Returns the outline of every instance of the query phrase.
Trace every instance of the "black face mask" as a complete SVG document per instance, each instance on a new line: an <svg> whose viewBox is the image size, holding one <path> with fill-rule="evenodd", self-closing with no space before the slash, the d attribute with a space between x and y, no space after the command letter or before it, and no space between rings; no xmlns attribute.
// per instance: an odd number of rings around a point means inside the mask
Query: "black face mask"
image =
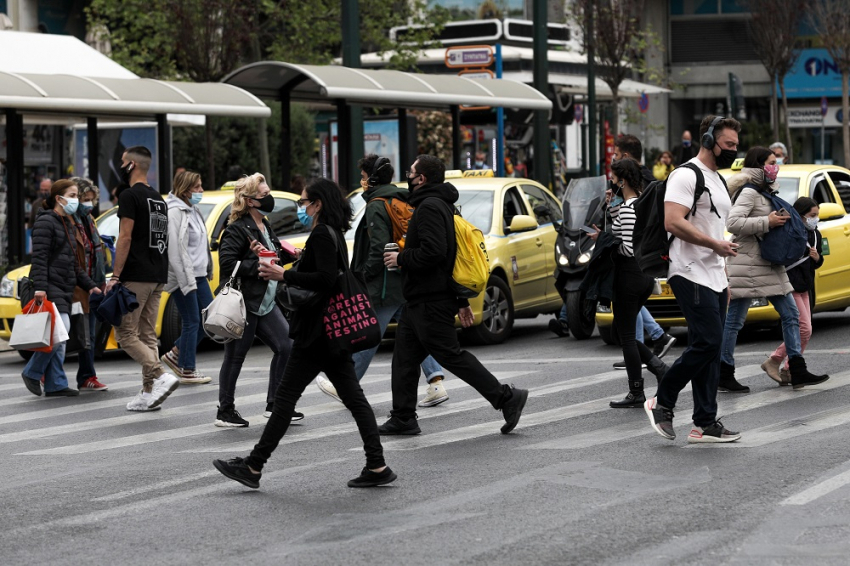
<svg viewBox="0 0 850 566"><path fill-rule="evenodd" d="M731 150L721 149L720 155L715 155L715 163L719 169L723 169L731 167L737 157L737 150Z"/></svg>
<svg viewBox="0 0 850 566"><path fill-rule="evenodd" d="M420 174L415 175L407 177L408 187L408 189L411 193L418 185L413 182L413 179L419 178Z"/></svg>
<svg viewBox="0 0 850 566"><path fill-rule="evenodd" d="M132 168L132 162L126 165L119 168L120 178L121 182L127 185L131 184L130 183L130 175Z"/></svg>
<svg viewBox="0 0 850 566"><path fill-rule="evenodd" d="M274 210L275 200L274 198L270 193L261 199L252 199L261 205L257 208L261 211L265 213L270 213Z"/></svg>

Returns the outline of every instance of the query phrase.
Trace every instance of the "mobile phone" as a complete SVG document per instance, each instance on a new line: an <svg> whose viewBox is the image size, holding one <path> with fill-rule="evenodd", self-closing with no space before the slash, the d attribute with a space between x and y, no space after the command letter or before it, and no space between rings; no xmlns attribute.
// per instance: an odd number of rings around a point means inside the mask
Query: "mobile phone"
<svg viewBox="0 0 850 566"><path fill-rule="evenodd" d="M595 228L587 226L583 226L579 229L582 231L589 234L594 234L598 231Z"/></svg>
<svg viewBox="0 0 850 566"><path fill-rule="evenodd" d="M789 216L789 214L787 210L783 208L781 208L777 213L778 216Z"/></svg>
<svg viewBox="0 0 850 566"><path fill-rule="evenodd" d="M286 240L280 240L281 248L287 253L293 256L296 256L296 251L295 247L288 241Z"/></svg>

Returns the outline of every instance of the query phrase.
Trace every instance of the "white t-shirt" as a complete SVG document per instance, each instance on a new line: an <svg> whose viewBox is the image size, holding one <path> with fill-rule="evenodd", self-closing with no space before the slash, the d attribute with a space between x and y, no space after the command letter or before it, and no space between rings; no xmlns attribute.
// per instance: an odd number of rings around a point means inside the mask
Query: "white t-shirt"
<svg viewBox="0 0 850 566"><path fill-rule="evenodd" d="M718 292L723 291L728 285L725 269L725 260L711 249L686 242L675 237L670 247L670 264L668 272L668 279L677 275ZM688 221L698 230L709 237L719 240L724 238L726 220L732 205L728 192L718 173L711 170L696 157L687 162L696 164L704 174L706 190L697 203L696 212L688 217ZM693 204L696 185L696 174L687 168L680 167L674 170L669 177L666 185L665 202L674 202L690 209ZM717 214L711 211L712 200Z"/></svg>

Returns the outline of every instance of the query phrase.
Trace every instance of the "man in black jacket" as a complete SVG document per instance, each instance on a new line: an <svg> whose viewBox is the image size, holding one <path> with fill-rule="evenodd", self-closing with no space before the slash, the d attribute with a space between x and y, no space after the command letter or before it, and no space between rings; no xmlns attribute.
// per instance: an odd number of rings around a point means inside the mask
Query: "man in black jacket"
<svg viewBox="0 0 850 566"><path fill-rule="evenodd" d="M498 410L502 410L506 423L500 428L503 434L509 433L518 423L529 391L502 384L470 353L460 349L454 324L455 314L459 316L462 325L467 328L473 324L473 313L466 299L458 298L449 285L457 249L454 233L454 204L458 199L457 188L444 182L445 166L436 156L420 155L411 167L407 177L411 204L415 210L408 227L405 249L401 252L388 252L383 255L387 268L401 267L402 291L406 303L397 330L392 366L393 409L389 420L379 427L379 433L387 435L414 435L420 433L415 410L420 363L430 354L443 366L473 387Z"/></svg>

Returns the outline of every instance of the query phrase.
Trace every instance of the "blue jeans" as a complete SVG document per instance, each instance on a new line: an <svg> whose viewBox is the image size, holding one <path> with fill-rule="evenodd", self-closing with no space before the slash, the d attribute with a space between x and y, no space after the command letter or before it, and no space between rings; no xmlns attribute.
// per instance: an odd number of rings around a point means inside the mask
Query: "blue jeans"
<svg viewBox="0 0 850 566"><path fill-rule="evenodd" d="M76 377L78 388L88 379L92 377L96 377L96 372L94 366L94 351L96 335L96 315L92 308L89 314L89 328L90 348L82 351L78 352L78 371Z"/></svg>
<svg viewBox="0 0 850 566"><path fill-rule="evenodd" d="M664 333L663 328L656 322L644 305L641 309L637 318L636 329L636 341L643 343L644 341L644 331L649 330L650 339L654 341L662 337Z"/></svg>
<svg viewBox="0 0 850 566"><path fill-rule="evenodd" d="M376 312L382 337L384 335L393 317L399 322L402 310L402 305L398 306L387 306L375 307ZM365 374L379 346L374 347L374 348L356 353L352 355L356 377L359 382ZM427 381L439 376L445 376L442 368L429 354L421 364L421 369L425 376Z"/></svg>
<svg viewBox="0 0 850 566"><path fill-rule="evenodd" d="M51 353L35 352L26 365L22 373L24 377L38 381L44 376L44 392L60 391L68 387L68 381L63 366L65 357L66 343L62 342L54 345ZM70 315L65 313L60 313L61 320L67 330L70 330Z"/></svg>
<svg viewBox="0 0 850 566"><path fill-rule="evenodd" d="M185 295L178 289L174 291L173 296L182 321L182 332L180 337L176 340L175 345L179 350L179 365L181 369L196 369L196 353L197 347L206 335L201 329L201 311L207 307L213 300L209 284L206 277L196 277L197 291L192 291Z"/></svg>
<svg viewBox="0 0 850 566"><path fill-rule="evenodd" d="M558 316L558 320L563 323L568 323L567 305L564 303L560 311Z"/></svg>
<svg viewBox="0 0 850 566"><path fill-rule="evenodd" d="M784 341L789 359L801 356L801 341L799 325L799 311L791 293L784 295L766 297L779 314L780 318ZM731 299L728 309L724 330L721 354L721 362L734 366L734 354L738 333L744 324L752 299L748 298Z"/></svg>

